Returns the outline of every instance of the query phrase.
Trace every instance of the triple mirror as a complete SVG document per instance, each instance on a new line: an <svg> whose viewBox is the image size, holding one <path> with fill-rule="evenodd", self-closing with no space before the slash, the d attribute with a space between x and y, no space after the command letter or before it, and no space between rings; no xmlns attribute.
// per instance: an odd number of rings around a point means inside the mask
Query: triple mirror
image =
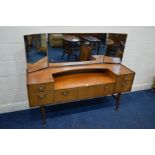
<svg viewBox="0 0 155 155"><path fill-rule="evenodd" d="M127 34L109 33L50 33L48 34L38 34L26 35L24 36L26 56L27 64L27 68L28 72L30 72L45 68L49 66L55 66L72 65L83 64L88 63L86 64L97 63L96 59L103 60L100 62L105 62L103 56L105 56L109 58L112 58L117 59L117 63L120 63L123 57L123 53L125 48L126 38L127 40Z"/></svg>

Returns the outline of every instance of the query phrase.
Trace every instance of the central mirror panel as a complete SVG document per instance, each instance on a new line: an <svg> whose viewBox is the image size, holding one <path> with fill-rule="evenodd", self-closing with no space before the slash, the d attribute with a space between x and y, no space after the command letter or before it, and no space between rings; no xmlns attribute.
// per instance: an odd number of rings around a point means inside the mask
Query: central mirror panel
<svg viewBox="0 0 155 155"><path fill-rule="evenodd" d="M71 62L84 61L88 61L96 59L92 56L95 55L104 55L106 50L106 42L107 34L105 33L50 33L52 34L48 34L48 57L49 63Z"/></svg>

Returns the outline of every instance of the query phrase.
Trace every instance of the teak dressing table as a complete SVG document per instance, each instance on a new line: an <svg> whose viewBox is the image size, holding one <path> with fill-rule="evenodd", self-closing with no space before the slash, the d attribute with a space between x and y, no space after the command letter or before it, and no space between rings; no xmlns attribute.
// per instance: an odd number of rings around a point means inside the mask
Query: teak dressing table
<svg viewBox="0 0 155 155"><path fill-rule="evenodd" d="M123 53L120 55L121 48L119 48L119 53L120 58L112 57L107 51L108 55L90 55L89 61L85 61L53 63L49 61L47 52L43 51L48 49L45 38L45 34L40 35L35 35L25 36L25 41L27 61L27 83L29 103L30 107L41 107L41 111L42 115L43 123L45 123L45 105L52 105L61 104L73 101L102 97L108 95L112 95L116 101L116 110L118 109L120 101L120 97L122 93L131 91L132 86L135 74L136 73L120 63ZM108 35L113 39L112 43L114 48L118 47L118 44L114 38L120 38L121 34L112 34ZM82 45L81 51L85 52L90 52L90 46L86 45ZM36 39L40 40L39 44L33 47L32 43L32 39ZM43 56L40 60L36 61L35 60L39 56ZM33 52L36 48L36 58ZM54 35L60 38L63 35ZM44 44L44 50L41 48ZM59 47L61 43L59 39ZM107 46L109 45L107 41ZM116 42L117 44L113 44Z"/></svg>
<svg viewBox="0 0 155 155"><path fill-rule="evenodd" d="M27 74L27 80L28 94L30 107L40 106L42 111L42 118L45 123L45 113L44 106L49 104L53 105L73 101L84 99L100 97L108 95L113 95L116 100L116 110L118 109L120 98L121 93L125 92L129 92L131 89L135 73L131 70L121 64L108 64L101 63L97 64L91 64L75 66L51 67L33 72Z"/></svg>

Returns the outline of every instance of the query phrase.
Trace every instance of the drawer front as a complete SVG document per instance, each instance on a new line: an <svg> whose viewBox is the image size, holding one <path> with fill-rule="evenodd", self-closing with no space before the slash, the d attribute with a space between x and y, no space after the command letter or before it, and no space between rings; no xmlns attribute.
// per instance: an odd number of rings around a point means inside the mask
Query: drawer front
<svg viewBox="0 0 155 155"><path fill-rule="evenodd" d="M111 94L113 94L115 89L115 84L108 84L104 85L97 85L93 86L93 97L97 97L106 95Z"/></svg>
<svg viewBox="0 0 155 155"><path fill-rule="evenodd" d="M134 77L134 72L133 74L129 74L121 75L118 77L118 81L120 82L125 81L132 81Z"/></svg>
<svg viewBox="0 0 155 155"><path fill-rule="evenodd" d="M104 85L104 87L105 95L109 95L114 93L116 84L114 83L112 84L108 84Z"/></svg>
<svg viewBox="0 0 155 155"><path fill-rule="evenodd" d="M29 94L29 102L31 107L40 106L41 105L45 105L49 103L53 103L54 101L54 97L52 93L50 92L45 92L41 93L33 93Z"/></svg>
<svg viewBox="0 0 155 155"><path fill-rule="evenodd" d="M93 96L93 86L84 86L86 87L82 87L78 88L78 95L79 99L92 98Z"/></svg>
<svg viewBox="0 0 155 155"><path fill-rule="evenodd" d="M104 86L105 85L97 85L93 86L93 97L105 96L103 95L105 95Z"/></svg>
<svg viewBox="0 0 155 155"><path fill-rule="evenodd" d="M60 102L71 101L79 99L78 98L78 92L76 88L72 88L74 89L69 89L59 90L55 90L55 102Z"/></svg>
<svg viewBox="0 0 155 155"><path fill-rule="evenodd" d="M46 83L44 84L30 85L28 85L28 91L31 93L35 93L48 91L52 90L53 86L53 84L51 83Z"/></svg>
<svg viewBox="0 0 155 155"><path fill-rule="evenodd" d="M133 81L126 81L124 82L119 82L116 86L116 91L114 92L127 92L131 90L132 82Z"/></svg>

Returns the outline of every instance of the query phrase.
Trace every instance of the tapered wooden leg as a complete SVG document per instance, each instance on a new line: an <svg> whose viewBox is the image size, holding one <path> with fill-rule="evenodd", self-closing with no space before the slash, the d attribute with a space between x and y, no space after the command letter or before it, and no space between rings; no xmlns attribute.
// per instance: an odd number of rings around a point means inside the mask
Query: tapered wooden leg
<svg viewBox="0 0 155 155"><path fill-rule="evenodd" d="M118 110L120 103L120 99L121 93L118 93L116 99L116 110Z"/></svg>
<svg viewBox="0 0 155 155"><path fill-rule="evenodd" d="M41 112L42 120L43 124L46 124L46 120L45 107L43 106L39 107L41 108Z"/></svg>
<svg viewBox="0 0 155 155"><path fill-rule="evenodd" d="M120 103L120 99L121 93L116 94L118 95L111 95L115 98L116 102L116 110L118 110Z"/></svg>

